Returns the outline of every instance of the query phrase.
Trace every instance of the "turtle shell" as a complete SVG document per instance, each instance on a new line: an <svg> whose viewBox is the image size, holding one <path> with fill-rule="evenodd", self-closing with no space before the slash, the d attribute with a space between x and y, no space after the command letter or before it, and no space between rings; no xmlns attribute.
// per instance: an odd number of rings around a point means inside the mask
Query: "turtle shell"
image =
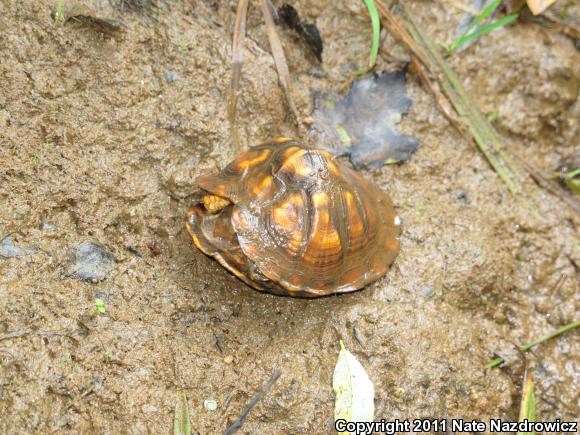
<svg viewBox="0 0 580 435"><path fill-rule="evenodd" d="M197 183L206 194L206 198L219 197L217 202L226 205L217 211L206 208L206 204L216 202L207 200L195 204L189 209L186 226L196 246L238 277L256 289L291 296L314 297L357 290L384 275L398 253L400 226L391 201L387 194L349 168L339 163L327 152L306 147L293 140L281 138L241 153L219 173L198 178Z"/></svg>

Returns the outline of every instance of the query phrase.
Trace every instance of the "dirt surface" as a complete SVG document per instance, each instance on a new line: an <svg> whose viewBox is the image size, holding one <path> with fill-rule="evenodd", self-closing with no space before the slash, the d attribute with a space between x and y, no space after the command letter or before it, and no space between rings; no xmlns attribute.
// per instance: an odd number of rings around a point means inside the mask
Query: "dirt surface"
<svg viewBox="0 0 580 435"><path fill-rule="evenodd" d="M331 433L334 400L331 379L341 339L360 360L376 387L376 418L459 417L469 419L517 419L525 360L516 347L579 318L578 266L580 262L577 215L546 193L511 196L481 154L448 124L428 92L410 75L407 89L414 104L399 128L419 138L422 144L409 162L363 173L390 193L403 223L401 252L388 276L358 293L315 300L300 300L261 294L247 287L193 247L184 229L184 214L195 194L194 177L223 165L232 157L226 115L231 33L236 1L171 1L137 10L126 6L150 3L124 1L125 10L107 2L85 4L122 24L118 31L77 19L55 26L48 2L4 0L0 17L0 253L0 433L170 433L179 391L186 392L196 433L222 433L276 368L283 375L245 421L240 433ZM498 127L516 151L543 171L552 172L564 165L578 165L580 56L573 40L551 29L527 22L488 35L450 60L486 114L499 109ZM290 30L282 32L300 115L309 115L315 90L338 89L353 68L365 65L370 44L369 25L361 2L296 1L295 5L303 19L317 24L325 43L321 65ZM275 135L292 134L257 1L251 4L239 119L245 144L256 144ZM580 335L573 331L536 348L525 356L534 374L540 420L578 420L580 389ZM446 3L411 1L415 17L436 41L449 42L463 12ZM384 32L378 70L395 70L409 60L405 52ZM508 360L509 365L491 371L484 367L495 351ZM203 408L206 399L217 400L216 412ZM106 313L96 313L95 298L103 299ZM568 17L580 17L579 6L571 6ZM96 271L81 261L101 261ZM562 273L568 277L561 286L555 286Z"/></svg>

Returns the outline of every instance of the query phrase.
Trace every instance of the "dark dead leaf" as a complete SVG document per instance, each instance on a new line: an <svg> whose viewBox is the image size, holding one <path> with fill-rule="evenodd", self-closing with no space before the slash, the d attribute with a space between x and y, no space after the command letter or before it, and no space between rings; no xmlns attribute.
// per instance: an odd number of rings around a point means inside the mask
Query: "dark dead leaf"
<svg viewBox="0 0 580 435"><path fill-rule="evenodd" d="M311 140L316 142L316 146L325 148L335 155L349 155L354 167L381 167L385 164L408 160L419 144L418 138L401 134L396 130L396 125L413 104L406 94L406 70L368 76L354 82L345 96L330 94L320 95L315 103L316 108L313 114L314 124L311 130Z"/></svg>
<svg viewBox="0 0 580 435"><path fill-rule="evenodd" d="M278 10L278 17L290 28L297 32L316 57L319 62L322 62L323 44L318 28L313 23L302 22L296 9L292 6L288 4L283 4Z"/></svg>

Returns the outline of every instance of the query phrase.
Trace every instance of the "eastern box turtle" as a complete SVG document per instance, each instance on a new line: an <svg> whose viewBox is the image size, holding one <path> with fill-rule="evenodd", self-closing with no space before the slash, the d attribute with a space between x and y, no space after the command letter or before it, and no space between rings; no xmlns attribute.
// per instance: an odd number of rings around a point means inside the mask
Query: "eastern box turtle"
<svg viewBox="0 0 580 435"><path fill-rule="evenodd" d="M295 140L280 138L241 153L219 173L201 177L195 180L204 193L203 199L189 208L186 226L196 246L246 283L259 290L277 294L304 297L315 297L357 290L384 275L399 251L400 222L394 211L392 202L384 192L349 168L336 162L330 154L322 150L307 148Z"/></svg>

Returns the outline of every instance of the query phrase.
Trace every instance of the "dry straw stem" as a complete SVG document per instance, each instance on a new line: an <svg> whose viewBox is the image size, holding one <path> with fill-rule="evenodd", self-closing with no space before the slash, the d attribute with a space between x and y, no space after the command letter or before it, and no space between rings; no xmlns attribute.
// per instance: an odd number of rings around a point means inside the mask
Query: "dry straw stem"
<svg viewBox="0 0 580 435"><path fill-rule="evenodd" d="M242 147L238 132L238 128L236 120L237 116L237 103L238 103L241 74L243 63L243 53L246 30L246 20L249 3L249 0L239 0L237 10L235 23L234 27L232 49L232 77L230 86L228 112L228 120L230 124L230 132L232 141L237 151L241 151ZM291 82L289 69L285 57L282 45L276 30L275 21L273 15L273 8L269 0L260 0L268 36L280 83L288 105L297 126L299 126L298 118L298 114L291 95Z"/></svg>
<svg viewBox="0 0 580 435"><path fill-rule="evenodd" d="M501 140L493 127L475 105L463 87L458 77L450 67L430 40L416 25L402 3L400 5L404 18L403 25L381 0L377 0L376 4L386 23L385 27L410 50L413 54L438 81L443 91L459 115L461 123L466 127L482 152L512 193L520 191L520 184L518 180L515 167L503 148Z"/></svg>
<svg viewBox="0 0 580 435"><path fill-rule="evenodd" d="M280 84L284 93L289 107L294 117L294 121L298 124L299 117L291 95L291 83L289 70L286 61L283 48L276 29L274 19L269 4L268 0L261 0L261 5L264 18L272 52L276 67Z"/></svg>
<svg viewBox="0 0 580 435"><path fill-rule="evenodd" d="M246 29L246 19L249 0L240 0L238 5L233 35L232 52L232 76L230 88L228 114L228 118L230 125L230 129L233 143L239 152L242 149L237 128L236 120L237 106L241 73L243 62L243 52Z"/></svg>
<svg viewBox="0 0 580 435"><path fill-rule="evenodd" d="M447 63L433 43L414 22L401 1L401 5L404 20L400 21L381 0L374 0L384 20L384 27L410 51L414 58L411 64L413 70L432 93L442 111L454 127L465 137L474 141L512 193L521 191L520 172L519 167L523 168L538 185L552 193L577 212L580 210L580 202L558 185L544 176L532 166L513 153L508 153L501 138L490 122L480 111L464 89L459 78ZM521 166L514 164L514 157ZM451 110L450 104L456 110Z"/></svg>

